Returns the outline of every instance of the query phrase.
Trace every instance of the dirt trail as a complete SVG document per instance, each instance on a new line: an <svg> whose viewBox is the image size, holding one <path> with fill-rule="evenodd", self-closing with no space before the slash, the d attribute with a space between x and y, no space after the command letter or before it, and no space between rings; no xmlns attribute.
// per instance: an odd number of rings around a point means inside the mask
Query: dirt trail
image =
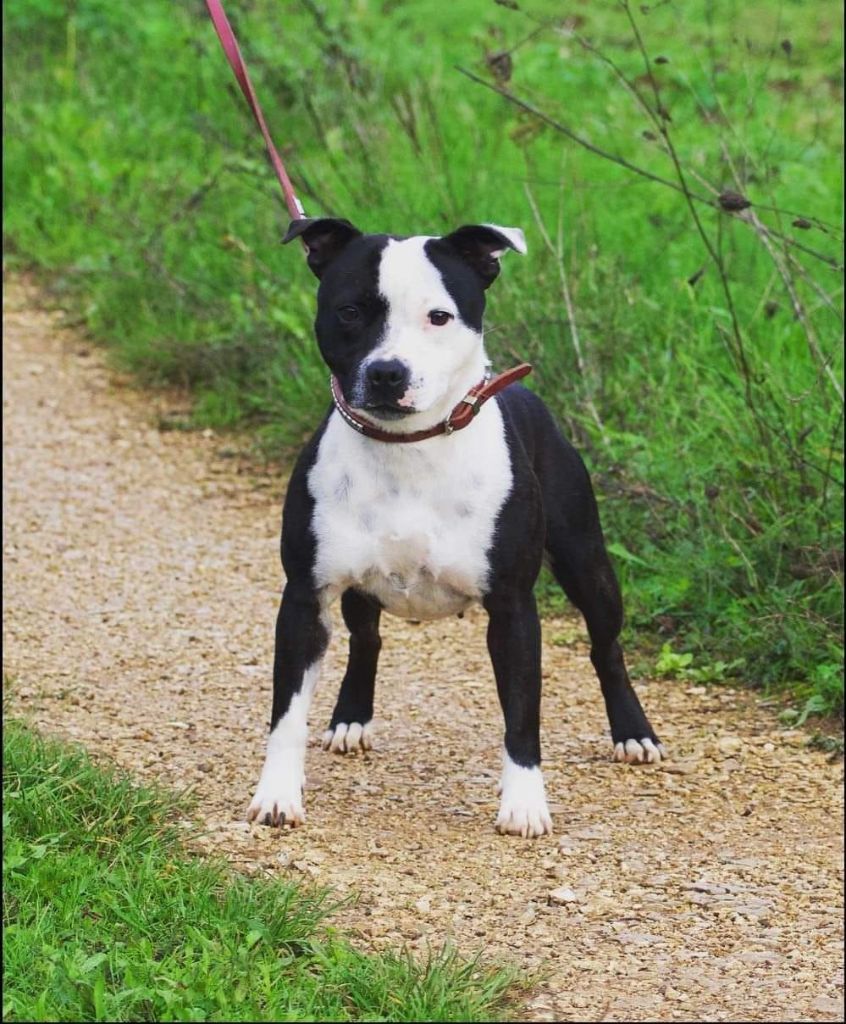
<svg viewBox="0 0 846 1024"><path fill-rule="evenodd" d="M305 828L289 834L243 823L242 816L261 768L269 705L273 626L281 580L277 550L282 482L245 473L218 439L158 430L155 401L121 386L86 342L37 309L27 286L13 280L7 288L4 340L5 564L4 670L14 681L14 701L41 729L83 742L143 777L197 792L208 831L192 841L223 853L242 869L306 876L362 898L335 919L368 947L406 943L418 951L451 938L464 953L477 951L546 973L525 1014L536 1020L842 1020L842 766L806 749L804 734L780 730L771 714L743 692L658 682L639 686L643 702L674 759L660 769L612 765L603 707L581 634L570 620L545 623L543 739L547 788L557 833L532 842L494 833L501 724L479 613L418 628L387 617L377 699L378 749L366 757L337 757L317 746L340 679L346 642L340 619L312 714ZM573 901L555 906L547 894L570 887Z"/></svg>

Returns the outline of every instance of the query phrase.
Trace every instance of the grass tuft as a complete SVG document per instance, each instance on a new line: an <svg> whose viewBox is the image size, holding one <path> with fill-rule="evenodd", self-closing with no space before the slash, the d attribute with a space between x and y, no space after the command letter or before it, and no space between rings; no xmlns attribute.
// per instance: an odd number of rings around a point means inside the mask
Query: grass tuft
<svg viewBox="0 0 846 1024"><path fill-rule="evenodd" d="M281 881L242 878L221 863L188 856L181 847L176 822L187 813L183 804L163 791L135 785L125 775L96 766L81 750L41 739L17 721L9 721L5 729L3 837L4 1020L196 1021L315 1020L419 1021L488 1020L501 1015L516 984L515 975L463 959L447 948L420 964L402 953L364 954L336 936L326 922L332 910L325 892Z"/></svg>

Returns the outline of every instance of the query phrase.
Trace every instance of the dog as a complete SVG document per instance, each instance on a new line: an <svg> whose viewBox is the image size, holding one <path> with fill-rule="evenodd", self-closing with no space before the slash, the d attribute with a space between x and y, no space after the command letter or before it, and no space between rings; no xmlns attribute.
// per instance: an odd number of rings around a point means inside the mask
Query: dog
<svg viewBox="0 0 846 1024"><path fill-rule="evenodd" d="M552 831L540 765L541 633L533 589L544 558L568 597L584 615L591 642L591 657L605 702L616 761L656 763L667 757L631 685L618 639L622 623L622 596L606 551L591 482L581 459L537 394L517 383L490 382L482 329L486 291L498 275L505 251L527 252L521 230L488 224L466 225L443 237L366 234L339 217L293 220L283 241L303 240L309 267L319 280L315 332L321 355L331 370L334 404L295 464L284 504L281 553L286 580L276 627L272 710L266 759L247 817L267 825L296 827L304 822L303 791L308 711L330 635L329 605L340 595L343 619L350 632L348 664L322 746L338 753L370 749L381 612L420 621L458 614L477 602L489 613L487 640L505 726L498 832L532 838Z"/></svg>

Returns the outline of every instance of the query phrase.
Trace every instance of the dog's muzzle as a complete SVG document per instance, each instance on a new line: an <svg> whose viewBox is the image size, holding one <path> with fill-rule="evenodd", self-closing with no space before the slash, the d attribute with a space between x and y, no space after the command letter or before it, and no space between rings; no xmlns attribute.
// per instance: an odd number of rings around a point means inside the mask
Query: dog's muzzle
<svg viewBox="0 0 846 1024"><path fill-rule="evenodd" d="M415 411L411 405L402 403L410 383L410 370L403 362L397 359L373 361L364 368L364 400L361 407L369 413L391 419L407 415Z"/></svg>

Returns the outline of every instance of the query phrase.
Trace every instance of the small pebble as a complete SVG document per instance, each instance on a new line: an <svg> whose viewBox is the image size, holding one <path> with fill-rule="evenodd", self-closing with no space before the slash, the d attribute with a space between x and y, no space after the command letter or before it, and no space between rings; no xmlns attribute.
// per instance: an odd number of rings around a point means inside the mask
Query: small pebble
<svg viewBox="0 0 846 1024"><path fill-rule="evenodd" d="M575 892L569 887L563 886L552 890L548 894L548 900L551 904L560 905L576 902L578 898Z"/></svg>

